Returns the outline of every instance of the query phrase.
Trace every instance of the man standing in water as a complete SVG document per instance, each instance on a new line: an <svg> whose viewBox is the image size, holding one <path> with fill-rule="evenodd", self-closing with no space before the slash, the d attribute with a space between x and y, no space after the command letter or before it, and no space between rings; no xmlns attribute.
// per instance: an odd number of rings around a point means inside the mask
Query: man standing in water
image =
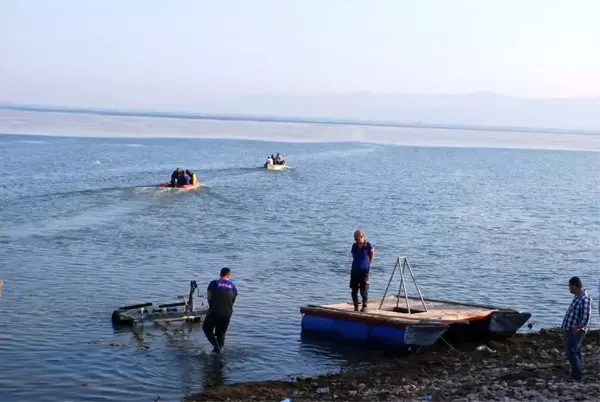
<svg viewBox="0 0 600 402"><path fill-rule="evenodd" d="M566 356L570 363L572 371L571 375L574 380L578 381L582 381L582 367L581 344L590 324L592 308L592 299L582 287L582 283L579 277L572 277L569 281L569 290L574 296L565 316L561 327L565 332L565 336Z"/></svg>
<svg viewBox="0 0 600 402"><path fill-rule="evenodd" d="M370 265L374 258L374 248L364 237L363 233L358 230L354 232L355 243L352 246L351 253L353 257L350 282L351 293L354 306L354 311L358 311L358 290L360 289L362 300L362 306L361 311L365 311L367 307L369 280L368 280Z"/></svg>
<svg viewBox="0 0 600 402"><path fill-rule="evenodd" d="M207 298L209 306L209 310L202 327L206 337L213 347L213 352L220 353L224 345L225 336L233 311L233 307L238 293L234 283L230 280L231 272L230 268L222 268L219 279L211 281L207 290Z"/></svg>

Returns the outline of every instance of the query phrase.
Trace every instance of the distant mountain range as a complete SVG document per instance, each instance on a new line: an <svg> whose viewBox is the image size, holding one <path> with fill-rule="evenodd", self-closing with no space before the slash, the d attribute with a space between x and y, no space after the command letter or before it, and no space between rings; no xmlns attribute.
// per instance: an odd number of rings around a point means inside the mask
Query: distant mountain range
<svg viewBox="0 0 600 402"><path fill-rule="evenodd" d="M123 116L135 116L236 121L257 121L313 123L324 124L352 124L376 126L411 127L508 131L592 134L600 134L600 97L547 99L517 98L490 93L451 94L447 95L362 93L299 95L292 96L274 95L252 95L220 98L195 102L192 110L184 112L68 107L0 103L0 108L5 109L47 112L78 113Z"/></svg>

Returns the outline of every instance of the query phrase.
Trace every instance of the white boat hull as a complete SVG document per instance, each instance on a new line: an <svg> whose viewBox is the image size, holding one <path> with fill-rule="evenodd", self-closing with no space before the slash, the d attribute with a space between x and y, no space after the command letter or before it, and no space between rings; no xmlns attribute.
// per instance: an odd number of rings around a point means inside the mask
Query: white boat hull
<svg viewBox="0 0 600 402"><path fill-rule="evenodd" d="M269 165L265 168L268 170L277 171L286 171L290 168L286 165Z"/></svg>

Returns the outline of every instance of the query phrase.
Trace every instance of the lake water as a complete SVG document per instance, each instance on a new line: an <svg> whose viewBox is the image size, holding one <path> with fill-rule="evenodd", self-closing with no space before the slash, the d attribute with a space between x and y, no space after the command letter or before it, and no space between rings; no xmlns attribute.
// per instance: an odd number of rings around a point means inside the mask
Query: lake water
<svg viewBox="0 0 600 402"><path fill-rule="evenodd" d="M348 367L373 358L368 352L349 353L328 345L300 342L301 305L349 301L348 274L353 230L362 229L376 248L370 297L382 295L398 255L408 255L425 296L511 306L533 312L534 329L559 325L571 298L566 285L570 276L579 275L596 300L600 261L600 157L599 136L463 132L448 130L384 129L297 124L233 123L0 111L0 202L0 280L4 281L0 304L0 400L5 401L153 401L159 393L162 401L173 401L208 384L282 378L300 373L313 374ZM223 266L231 266L239 293L223 356L215 360L200 329L146 327L143 331L114 330L109 315L118 306L145 301L167 302L188 291L189 281L196 278L203 290ZM197 192L162 191L152 186L167 180L175 166L194 170L205 187ZM264 171L260 167L267 153L282 152L294 170L285 173ZM257 138L261 140L173 138L176 136ZM594 307L593 326L599 328L600 319ZM55 134L63 137L13 134Z"/></svg>

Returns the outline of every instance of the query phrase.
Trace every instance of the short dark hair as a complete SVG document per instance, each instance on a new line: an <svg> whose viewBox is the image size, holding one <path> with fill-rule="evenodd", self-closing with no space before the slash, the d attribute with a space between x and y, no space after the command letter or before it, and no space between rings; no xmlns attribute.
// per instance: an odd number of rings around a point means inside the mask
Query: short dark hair
<svg viewBox="0 0 600 402"><path fill-rule="evenodd" d="M222 268L220 272L220 277L223 277L231 273L231 269L226 267L224 268Z"/></svg>
<svg viewBox="0 0 600 402"><path fill-rule="evenodd" d="M570 286L572 285L577 287L578 288L582 288L582 283L579 277L575 276L569 280L569 284Z"/></svg>

